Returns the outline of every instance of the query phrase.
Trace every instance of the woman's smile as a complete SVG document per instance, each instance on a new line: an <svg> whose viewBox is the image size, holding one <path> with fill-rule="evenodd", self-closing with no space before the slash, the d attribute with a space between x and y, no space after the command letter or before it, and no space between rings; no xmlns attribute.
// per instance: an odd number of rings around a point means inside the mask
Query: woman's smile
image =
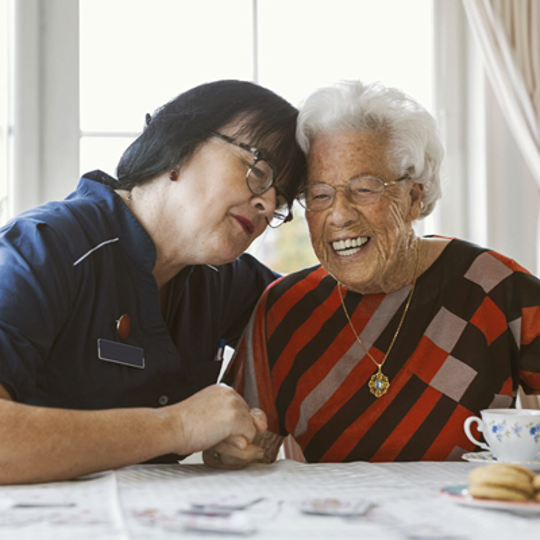
<svg viewBox="0 0 540 540"><path fill-rule="evenodd" d="M348 257L354 255L362 250L363 247L369 242L370 238L366 236L359 236L357 237L343 239L331 242L331 245L336 254L342 257Z"/></svg>

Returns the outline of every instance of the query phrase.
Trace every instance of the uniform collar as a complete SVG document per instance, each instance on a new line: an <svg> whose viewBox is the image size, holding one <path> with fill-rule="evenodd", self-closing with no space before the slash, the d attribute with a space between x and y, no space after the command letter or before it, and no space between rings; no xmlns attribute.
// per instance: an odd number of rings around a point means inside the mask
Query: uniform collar
<svg viewBox="0 0 540 540"><path fill-rule="evenodd" d="M116 180L103 171L95 170L83 175L79 181L76 192L78 196L96 200L106 219L115 235L119 237L122 247L137 265L141 265L147 272L151 273L155 265L157 253L153 240L122 199L115 191L114 185Z"/></svg>

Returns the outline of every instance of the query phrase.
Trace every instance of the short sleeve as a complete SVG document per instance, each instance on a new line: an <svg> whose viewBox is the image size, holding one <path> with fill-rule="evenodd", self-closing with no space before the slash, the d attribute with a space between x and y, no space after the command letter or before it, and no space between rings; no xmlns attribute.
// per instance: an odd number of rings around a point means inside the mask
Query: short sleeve
<svg viewBox="0 0 540 540"><path fill-rule="evenodd" d="M37 379L48 352L65 320L73 293L65 270L68 257L65 243L50 227L38 220L27 219L5 227L0 240L0 382L16 401L31 402L38 384L45 384Z"/></svg>

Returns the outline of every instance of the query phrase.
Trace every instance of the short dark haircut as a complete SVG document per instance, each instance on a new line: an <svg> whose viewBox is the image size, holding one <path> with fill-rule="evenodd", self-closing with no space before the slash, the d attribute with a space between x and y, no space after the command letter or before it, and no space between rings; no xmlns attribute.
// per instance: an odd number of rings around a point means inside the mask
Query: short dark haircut
<svg viewBox="0 0 540 540"><path fill-rule="evenodd" d="M276 170L276 187L291 204L305 177L305 158L295 139L297 109L272 91L250 82L234 80L222 80L201 85L186 91L158 109L151 117L147 114L147 127L126 150L118 163L116 188L129 190L185 163L203 143L211 137L211 133L235 121L239 120L239 129L234 135L246 137L245 142L259 148Z"/></svg>

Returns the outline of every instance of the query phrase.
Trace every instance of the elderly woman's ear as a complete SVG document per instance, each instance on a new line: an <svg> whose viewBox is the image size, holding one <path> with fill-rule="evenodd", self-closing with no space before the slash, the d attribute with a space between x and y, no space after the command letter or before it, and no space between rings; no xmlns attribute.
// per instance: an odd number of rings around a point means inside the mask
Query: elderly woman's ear
<svg viewBox="0 0 540 540"><path fill-rule="evenodd" d="M411 203L409 211L409 215L411 222L417 219L419 215L421 210L424 185L420 183L413 182L409 192Z"/></svg>

